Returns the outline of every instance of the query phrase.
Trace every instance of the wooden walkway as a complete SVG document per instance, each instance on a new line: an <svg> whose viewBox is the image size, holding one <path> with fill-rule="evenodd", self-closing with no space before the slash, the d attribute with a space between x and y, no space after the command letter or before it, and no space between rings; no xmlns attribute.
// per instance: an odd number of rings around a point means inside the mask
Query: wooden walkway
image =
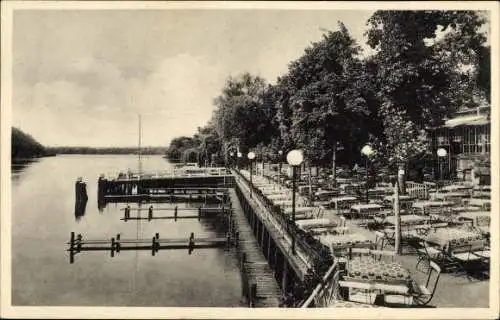
<svg viewBox="0 0 500 320"><path fill-rule="evenodd" d="M234 189L230 189L229 193L232 200L233 208L233 223L236 230L239 234L237 247L240 254L242 265L243 289L246 293L247 298L251 307L279 307L282 295L280 288L275 279L274 274L267 261L260 249L250 226L244 214Z"/></svg>
<svg viewBox="0 0 500 320"><path fill-rule="evenodd" d="M121 239L120 234L110 239L86 239L80 234L76 236L72 231L68 244L69 248L66 250L70 252L70 263L74 263L74 255L83 251L110 251L112 257L121 251L132 250L151 250L153 257L160 249L187 249L189 254L195 249L224 247L228 247L234 245L234 240L229 237L209 238L195 238L193 232L189 237L183 238L160 238L158 233L150 239Z"/></svg>

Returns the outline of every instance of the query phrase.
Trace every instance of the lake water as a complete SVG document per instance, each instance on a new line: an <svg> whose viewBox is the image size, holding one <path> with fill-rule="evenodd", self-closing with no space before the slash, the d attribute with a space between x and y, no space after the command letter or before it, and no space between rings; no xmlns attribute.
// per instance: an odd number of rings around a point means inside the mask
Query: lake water
<svg viewBox="0 0 500 320"><path fill-rule="evenodd" d="M184 220L121 221L125 204L108 204L101 212L97 208L97 179L100 174L137 168L137 157L125 155L112 156L96 155L65 155L41 159L36 162L12 167L12 305L60 306L143 306L188 307L242 307L240 275L235 251L222 249L197 249L189 256L186 250L160 250L156 256L152 256L150 251L123 251L113 257L106 251L82 252L76 255L74 264L69 264L69 255L66 250L71 231L82 234L84 238L109 239L120 232L122 238L152 238L156 232L165 237L188 237L191 231L197 236L221 236L223 231L213 225L212 221ZM75 179L81 176L86 183L89 197L84 216L75 216ZM169 170L170 164L160 156L144 156L142 162L143 170ZM154 204L166 208L169 204Z"/></svg>

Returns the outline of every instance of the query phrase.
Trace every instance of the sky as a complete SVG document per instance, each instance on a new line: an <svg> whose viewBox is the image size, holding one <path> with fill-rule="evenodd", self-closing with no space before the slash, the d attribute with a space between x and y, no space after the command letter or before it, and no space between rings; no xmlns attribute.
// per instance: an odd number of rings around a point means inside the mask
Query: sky
<svg viewBox="0 0 500 320"><path fill-rule="evenodd" d="M330 10L315 11L297 10L190 10L18 10L14 12L13 31L13 79L12 124L33 136L45 146L135 146L138 142L138 113L142 120L142 145L155 146L166 146L175 136L195 134L197 127L207 124L214 108L212 101L221 91L228 76L234 76L247 71L261 76L273 84L278 76L286 72L288 63L298 58L312 42L319 41L325 30L338 30L338 21L342 21L360 45L365 45L363 36L367 20L374 11L352 11Z"/></svg>

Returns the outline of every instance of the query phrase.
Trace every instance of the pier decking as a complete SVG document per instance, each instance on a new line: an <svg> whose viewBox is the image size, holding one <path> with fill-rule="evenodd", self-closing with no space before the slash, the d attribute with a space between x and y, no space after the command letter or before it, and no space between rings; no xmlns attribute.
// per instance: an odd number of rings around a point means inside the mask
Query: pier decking
<svg viewBox="0 0 500 320"><path fill-rule="evenodd" d="M242 272L243 282L243 290L246 291L247 298L251 307L279 307L282 294L273 272L266 259L259 247L252 230L244 214L234 189L230 189L229 193L233 203L233 223L236 231L239 233L237 246L239 254Z"/></svg>
<svg viewBox="0 0 500 320"><path fill-rule="evenodd" d="M112 257L121 251L134 250L151 250L153 257L159 250L185 249L190 254L195 249L209 248L226 247L233 245L235 241L229 237L203 237L195 238L193 232L189 237L183 238L160 238L158 233L150 239L122 239L120 234L110 239L86 239L80 234L76 236L72 231L70 241L66 243L70 247L66 250L70 252L70 263L73 263L75 254L85 251L110 251Z"/></svg>

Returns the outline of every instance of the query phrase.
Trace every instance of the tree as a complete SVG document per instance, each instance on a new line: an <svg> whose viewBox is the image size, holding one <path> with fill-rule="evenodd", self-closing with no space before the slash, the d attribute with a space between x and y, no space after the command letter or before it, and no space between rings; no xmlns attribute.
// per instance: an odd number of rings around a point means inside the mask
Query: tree
<svg viewBox="0 0 500 320"><path fill-rule="evenodd" d="M363 124L370 117L370 111L375 108L369 106L374 100L370 88L365 80L366 74L362 61L358 57L360 49L343 24L339 22L339 31L329 32L323 36L322 40L305 49L304 55L290 64L288 72L283 78L279 79L279 85L282 91L280 102L280 111L278 116L283 139L304 150L310 164L322 164L329 160L332 166L333 180L335 184L337 146L355 143L366 134ZM353 137L359 138L352 141Z"/></svg>
<svg viewBox="0 0 500 320"><path fill-rule="evenodd" d="M377 11L368 21L370 28L367 33L369 46L378 50L372 61L377 67L373 68L377 98L380 102L379 115L383 121L384 129L382 139L386 146L379 151L386 156L389 165L398 169L398 192L405 193L405 178L407 165L411 160L420 157L429 150L427 134L432 128L440 125L444 117L449 115L459 108L464 101L464 95L457 91L457 87L466 87L468 78L461 73L459 62L465 61L470 54L465 44L470 44L477 48L483 39L476 35L478 26L484 21L475 13L470 11ZM440 41L435 41L436 31L440 26L445 31L448 27L453 30ZM399 251L399 223L397 223L396 251ZM461 38L459 46L451 42L457 37ZM395 208L397 221L400 208ZM449 58L454 56L462 59Z"/></svg>
<svg viewBox="0 0 500 320"><path fill-rule="evenodd" d="M237 142L239 148L242 153L246 153L249 149L254 148L260 143L267 145L271 142L272 137L276 130L274 123L275 109L270 98L272 93L262 78L246 73L238 77L229 77L221 94L214 101L216 108L214 112L212 120L216 131L221 138L224 156L227 158L227 152L230 145Z"/></svg>
<svg viewBox="0 0 500 320"><path fill-rule="evenodd" d="M12 127L11 136L11 158L14 159L25 158L40 157L45 155L46 151L43 145L41 144L30 135L25 133L16 127Z"/></svg>

